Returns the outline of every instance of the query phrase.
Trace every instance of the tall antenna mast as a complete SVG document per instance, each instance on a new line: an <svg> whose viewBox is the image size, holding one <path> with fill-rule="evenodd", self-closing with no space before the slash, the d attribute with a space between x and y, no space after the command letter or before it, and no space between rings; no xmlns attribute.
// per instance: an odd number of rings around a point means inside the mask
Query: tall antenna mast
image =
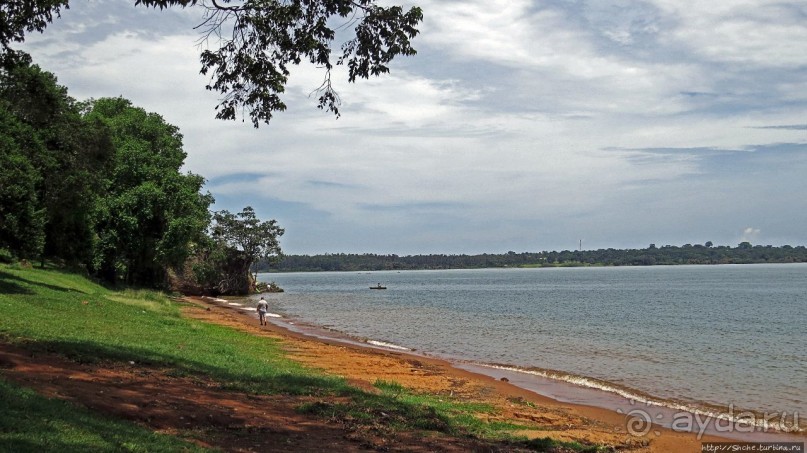
<svg viewBox="0 0 807 453"><path fill-rule="evenodd" d="M579 244L579 251L582 251L582 239L580 239Z"/></svg>

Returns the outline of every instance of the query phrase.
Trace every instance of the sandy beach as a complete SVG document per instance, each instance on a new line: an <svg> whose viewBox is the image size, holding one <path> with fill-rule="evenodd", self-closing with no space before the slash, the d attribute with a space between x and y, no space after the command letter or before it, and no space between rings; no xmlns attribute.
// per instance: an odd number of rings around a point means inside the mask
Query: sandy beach
<svg viewBox="0 0 807 453"><path fill-rule="evenodd" d="M701 443L705 441L730 441L716 436L704 436L701 440L693 433L682 433L655 426L648 435L639 437L628 434L626 416L610 410L590 406L562 403L488 375L463 370L446 361L407 352L372 347L294 332L276 324L260 326L254 313L230 304L204 299L194 299L184 312L188 316L281 340L293 358L309 366L321 369L330 374L346 377L351 384L372 391L372 383L379 379L396 382L415 391L455 397L494 405L498 410L493 419L503 420L532 421L540 428L523 434L533 437L550 437L562 440L598 443L632 451L663 452L701 451Z"/></svg>

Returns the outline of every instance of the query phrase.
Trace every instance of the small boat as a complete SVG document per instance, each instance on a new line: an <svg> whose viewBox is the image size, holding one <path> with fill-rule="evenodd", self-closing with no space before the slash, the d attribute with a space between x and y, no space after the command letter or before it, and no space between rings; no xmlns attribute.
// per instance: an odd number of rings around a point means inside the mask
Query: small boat
<svg viewBox="0 0 807 453"><path fill-rule="evenodd" d="M387 289L387 287L386 286L382 286L379 282L376 286L371 286L368 288L373 289Z"/></svg>

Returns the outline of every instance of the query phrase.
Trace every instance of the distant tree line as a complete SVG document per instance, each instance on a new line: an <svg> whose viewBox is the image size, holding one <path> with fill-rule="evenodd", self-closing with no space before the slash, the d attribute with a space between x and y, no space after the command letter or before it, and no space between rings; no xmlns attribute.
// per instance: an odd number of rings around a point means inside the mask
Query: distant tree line
<svg viewBox="0 0 807 453"><path fill-rule="evenodd" d="M435 254L410 256L362 254L285 255L283 261L270 268L262 262L258 265L259 271L295 272L334 271L411 270L496 268L513 267L562 267L585 266L633 266L707 264L791 263L807 262L807 247L785 245L780 247L755 245L743 241L737 247L715 246L708 242L703 244L677 246L667 245L658 248L653 244L644 249L607 249L576 251L527 252L517 253L512 251L502 254L454 255Z"/></svg>
<svg viewBox="0 0 807 453"><path fill-rule="evenodd" d="M178 128L122 98L104 98L81 103L70 97L54 76L33 64L29 56L17 51L3 59L0 65L0 242L0 261L47 264L80 270L106 283L163 288L174 287L197 293L244 293L252 287L249 269L258 258L273 259L281 254L277 238L284 233L273 220L261 223L249 206L236 215L225 211L210 213L213 196L203 191L204 177L181 171L186 155Z"/></svg>

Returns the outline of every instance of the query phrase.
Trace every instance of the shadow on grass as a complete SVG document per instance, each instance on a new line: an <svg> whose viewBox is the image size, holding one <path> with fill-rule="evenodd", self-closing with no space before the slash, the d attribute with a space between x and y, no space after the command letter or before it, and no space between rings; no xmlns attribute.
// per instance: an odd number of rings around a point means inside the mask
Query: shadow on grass
<svg viewBox="0 0 807 453"><path fill-rule="evenodd" d="M55 353L80 363L97 363L101 366L104 361L123 363L135 362L134 366L170 368L168 373L175 376L206 377L218 382L221 390L258 394L277 394L297 396L311 396L331 401L328 397L348 397L339 399L340 403L322 402L309 407L302 407L301 412L332 420L350 420L350 424L374 427L386 426L393 429L412 430L422 429L452 435L466 436L468 432L444 414L427 405L407 403L389 395L372 393L350 386L341 378L317 375L310 371L303 370L273 375L258 376L241 368L226 369L186 358L130 347L116 347L85 341L34 341L16 344L32 353Z"/></svg>
<svg viewBox="0 0 807 453"><path fill-rule="evenodd" d="M36 286L50 290L67 293L74 292L85 294L85 292L77 289L66 288L63 286L58 286L40 282L35 280L31 280L21 277L2 271L0 271L0 291L9 294L20 294L31 295L36 294L36 292L17 282L21 282L27 285Z"/></svg>
<svg viewBox="0 0 807 453"><path fill-rule="evenodd" d="M314 416L324 421L311 429L333 431L335 439L344 437L343 429L353 430L357 427L384 437L400 431L411 432L423 431L443 434L459 440L446 440L450 444L457 441L463 447L478 451L521 450L545 451L543 443L530 444L526 440L509 437L490 438L486 435L481 436L470 426L428 404L408 402L388 393L377 394L348 386L343 379L317 375L310 371L302 370L274 375L258 376L243 369L230 369L180 357L132 347L116 347L84 341L29 341L15 345L33 353L55 353L81 363L101 363L106 361L120 363L135 362L134 366L170 368L169 374L208 378L219 383L219 389L252 394L275 394L318 397L320 401L305 403L297 409L300 413ZM184 403L182 410L197 413L209 412L209 405L190 399ZM244 426L250 423L235 412L218 421L225 426ZM14 422L0 414L0 436L5 424ZM19 444L19 451L42 451L27 445ZM53 444L57 451L72 451L64 446ZM104 391L110 393L121 390L114 386ZM128 398L121 393L120 400L124 401ZM280 436L290 435L281 429ZM0 400L6 399L0 390ZM573 449L565 451L589 451ZM327 396L344 397L334 399ZM551 446L554 441L547 439Z"/></svg>
<svg viewBox="0 0 807 453"><path fill-rule="evenodd" d="M126 451L175 451L192 452L205 450L173 437L157 434L138 426L105 417L100 417L85 409L64 401L45 398L28 389L22 388L0 379L0 398L4 407L0 414L0 451L37 453L45 451L58 451L62 452L77 451L111 452Z"/></svg>
<svg viewBox="0 0 807 453"><path fill-rule="evenodd" d="M17 281L24 281L27 283L29 282L25 280L0 270L0 293L7 294L20 294L31 295L36 293L28 288L19 284Z"/></svg>
<svg viewBox="0 0 807 453"><path fill-rule="evenodd" d="M330 395L351 396L361 391L347 385L343 379L325 376L319 376L303 370L297 373L292 372L263 376L257 376L242 369L225 368L185 358L178 355L161 354L151 350L122 346L112 346L85 341L60 341L56 340L46 341L38 340L27 342L18 342L17 345L33 353L40 352L57 353L79 363L94 363L108 361L127 363L132 362L141 366L152 367L166 367L172 369L171 373L178 376L205 376L218 382L223 389L265 394L307 395L320 396Z"/></svg>

